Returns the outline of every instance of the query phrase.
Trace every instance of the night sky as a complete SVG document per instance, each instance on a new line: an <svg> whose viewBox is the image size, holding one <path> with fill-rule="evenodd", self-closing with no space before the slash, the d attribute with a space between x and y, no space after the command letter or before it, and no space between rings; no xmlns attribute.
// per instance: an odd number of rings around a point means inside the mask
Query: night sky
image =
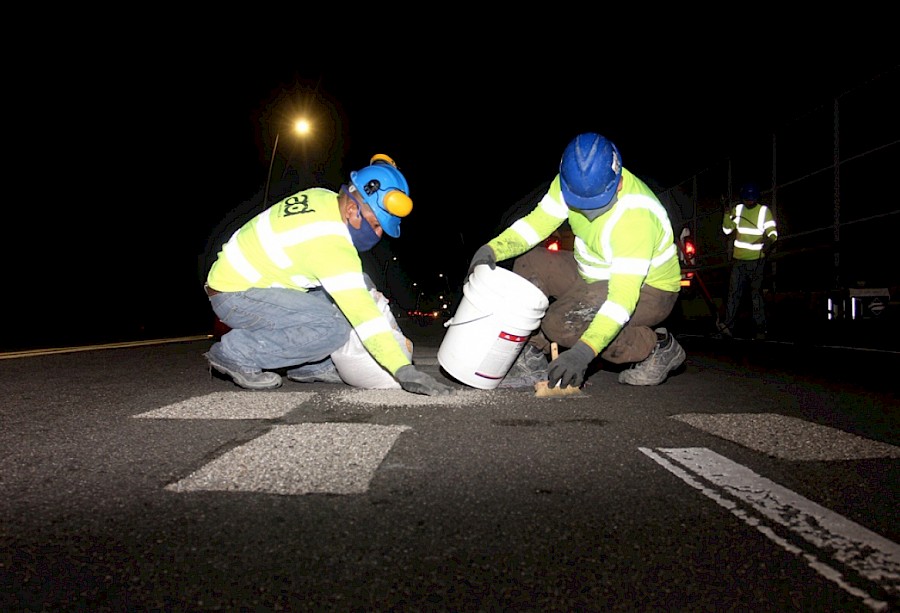
<svg viewBox="0 0 900 613"><path fill-rule="evenodd" d="M899 60L867 49L846 54L823 42L823 54L749 53L724 57L715 49L665 49L650 61L626 56L627 49L597 49L596 60L575 61L569 48L537 52L539 37L526 48L497 44L489 51L394 54L372 52L347 58L287 44L272 48L228 44L226 50L194 46L177 53L161 44L159 53L124 51L114 63L115 47L61 57L44 72L22 67L12 117L22 139L15 144L15 200L24 203L14 224L7 224L7 270L23 278L14 307L17 323L0 349L63 343L76 338L200 332L211 315L200 287L204 254L228 219L260 209L277 125L282 125L270 191L276 195L281 184L318 182L334 189L376 152L391 155L409 180L414 209L389 247L421 269L445 268L456 277L477 247L496 233L503 212L556 172L563 147L579 131L598 131L615 141L629 170L662 186L674 184L727 155L752 130L768 130L879 74L896 69ZM287 122L300 111L311 111L316 136L301 143L288 131Z"/></svg>

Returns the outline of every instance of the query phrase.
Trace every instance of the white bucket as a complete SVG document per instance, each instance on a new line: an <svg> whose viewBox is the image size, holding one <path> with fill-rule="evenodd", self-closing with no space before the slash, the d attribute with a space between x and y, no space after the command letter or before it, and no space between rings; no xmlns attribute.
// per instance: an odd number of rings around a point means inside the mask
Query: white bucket
<svg viewBox="0 0 900 613"><path fill-rule="evenodd" d="M536 286L517 274L498 266L492 270L488 265L478 265L463 288L463 298L454 315L444 326L448 328L438 352L438 362L448 373L461 382L479 389L495 389L507 373L530 336L538 327L549 305L548 299Z"/></svg>

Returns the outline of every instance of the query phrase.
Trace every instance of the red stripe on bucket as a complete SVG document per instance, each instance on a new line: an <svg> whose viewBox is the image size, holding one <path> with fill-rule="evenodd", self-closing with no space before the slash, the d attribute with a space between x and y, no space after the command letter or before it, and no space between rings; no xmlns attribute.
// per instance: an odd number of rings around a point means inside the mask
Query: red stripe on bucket
<svg viewBox="0 0 900 613"><path fill-rule="evenodd" d="M508 340L514 342L524 342L528 340L529 336L523 336L512 334L505 332L501 331L498 337L504 340Z"/></svg>
<svg viewBox="0 0 900 613"><path fill-rule="evenodd" d="M497 380L505 378L505 374L500 376L495 376L487 375L483 373L479 372L475 372L474 374L485 379L492 380Z"/></svg>

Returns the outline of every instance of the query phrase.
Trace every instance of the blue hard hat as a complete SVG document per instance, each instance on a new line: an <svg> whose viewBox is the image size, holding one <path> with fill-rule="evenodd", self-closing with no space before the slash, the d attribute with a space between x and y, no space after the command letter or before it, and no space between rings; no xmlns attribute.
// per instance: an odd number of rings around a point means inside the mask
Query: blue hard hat
<svg viewBox="0 0 900 613"><path fill-rule="evenodd" d="M760 194L759 189L755 183L749 183L744 185L741 189L740 196L742 200L747 200L758 201Z"/></svg>
<svg viewBox="0 0 900 613"><path fill-rule="evenodd" d="M412 211L412 201L409 196L408 183L391 158L383 154L377 154L372 158L371 165L350 173L351 182L372 210L385 232L390 236L397 238L400 234L400 220Z"/></svg>
<svg viewBox="0 0 900 613"><path fill-rule="evenodd" d="M589 210L599 209L609 204L615 196L622 171L621 155L615 145L603 136L595 133L584 133L577 136L568 144L563 153L560 165L560 179L562 194L567 205L578 209Z"/></svg>

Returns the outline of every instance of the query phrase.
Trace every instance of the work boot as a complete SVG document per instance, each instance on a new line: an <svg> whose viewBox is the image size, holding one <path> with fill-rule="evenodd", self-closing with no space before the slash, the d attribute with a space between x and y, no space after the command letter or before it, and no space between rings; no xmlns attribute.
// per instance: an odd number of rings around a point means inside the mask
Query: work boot
<svg viewBox="0 0 900 613"><path fill-rule="evenodd" d="M306 364L296 368L287 371L286 375L288 379L295 382L308 383L320 382L331 383L345 383L340 376L334 363L330 359L324 364Z"/></svg>
<svg viewBox="0 0 900 613"><path fill-rule="evenodd" d="M717 325L719 332L719 337L726 339L733 339L733 334L729 327L723 323L718 323Z"/></svg>
<svg viewBox="0 0 900 613"><path fill-rule="evenodd" d="M223 357L220 343L215 343L204 356L208 359L210 367L223 374L230 376L235 384L242 388L254 390L262 390L278 388L282 385L282 377L276 373L263 371L259 368L239 365Z"/></svg>
<svg viewBox="0 0 900 613"><path fill-rule="evenodd" d="M538 381L547 380L548 359L542 351L530 344L526 343L516 360L498 386L498 388L518 388L533 387Z"/></svg>
<svg viewBox="0 0 900 613"><path fill-rule="evenodd" d="M630 369L620 372L618 381L625 384L647 386L658 385L664 382L668 374L682 365L686 357L685 351L673 336L663 327L655 330L659 339L651 354L644 360L633 365Z"/></svg>

